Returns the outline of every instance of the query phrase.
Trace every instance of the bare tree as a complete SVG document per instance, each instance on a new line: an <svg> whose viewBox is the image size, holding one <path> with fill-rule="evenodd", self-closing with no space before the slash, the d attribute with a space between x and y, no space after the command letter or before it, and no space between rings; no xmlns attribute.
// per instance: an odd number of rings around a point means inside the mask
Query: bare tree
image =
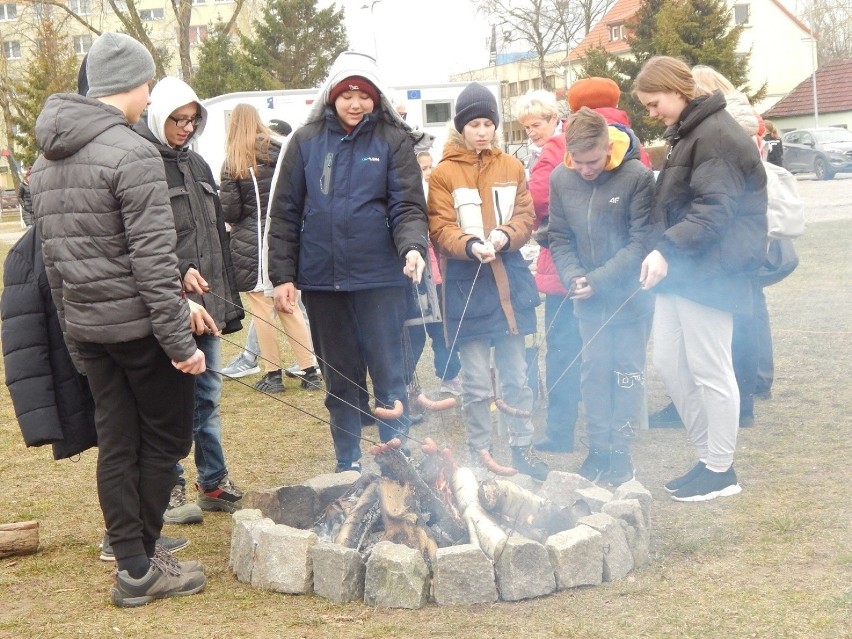
<svg viewBox="0 0 852 639"><path fill-rule="evenodd" d="M804 21L811 30L817 34L817 53L819 65L835 59L845 59L852 58L852 2L835 0L814 0L804 9L801 15Z"/></svg>
<svg viewBox="0 0 852 639"><path fill-rule="evenodd" d="M166 62L163 50L154 44L139 13L138 0L105 0L121 24L124 32L133 37L145 46L154 58L157 78L166 76L165 66ZM192 0L170 0L171 5L178 25L178 52L182 76L187 83L191 84L193 72L190 56L190 31L192 12ZM22 4L53 6L65 12L95 35L100 35L102 31L83 15L73 11L67 0L21 0ZM245 3L245 0L235 0L232 14L226 25L228 32L232 29Z"/></svg>
<svg viewBox="0 0 852 639"><path fill-rule="evenodd" d="M566 52L584 37L615 0L474 0L478 12L486 16L502 32L504 44L516 43L528 47L535 56L535 64L543 87L550 88L548 78L552 71L547 63L547 55L561 51Z"/></svg>

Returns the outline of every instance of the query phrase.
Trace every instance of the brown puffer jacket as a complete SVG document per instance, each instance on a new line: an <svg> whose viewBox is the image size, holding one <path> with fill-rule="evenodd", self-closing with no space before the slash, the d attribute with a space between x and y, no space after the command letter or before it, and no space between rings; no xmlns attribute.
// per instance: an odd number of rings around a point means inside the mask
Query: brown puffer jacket
<svg viewBox="0 0 852 639"><path fill-rule="evenodd" d="M31 175L34 215L42 238L47 276L69 349L75 355L75 342L120 343L154 335L170 359L184 361L197 350L189 326L189 309L182 295L175 250L176 236L161 156L132 130L121 112L99 101L74 94L55 94L48 99L36 123L36 140L44 154L36 161Z"/></svg>

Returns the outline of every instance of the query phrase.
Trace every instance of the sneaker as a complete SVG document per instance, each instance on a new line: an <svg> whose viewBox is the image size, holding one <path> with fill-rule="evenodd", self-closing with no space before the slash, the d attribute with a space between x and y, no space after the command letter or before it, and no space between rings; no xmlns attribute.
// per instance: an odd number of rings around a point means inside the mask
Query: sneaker
<svg viewBox="0 0 852 639"><path fill-rule="evenodd" d="M442 383L440 390L444 393L448 393L458 397L461 396L463 388L461 380L457 377Z"/></svg>
<svg viewBox="0 0 852 639"><path fill-rule="evenodd" d="M199 561L194 560L178 561L173 555L173 551L166 548L165 544L162 545L158 543L155 547L155 557L162 561L171 562L176 562L179 566L183 574L187 574L191 572L197 572L206 573L205 566Z"/></svg>
<svg viewBox="0 0 852 639"><path fill-rule="evenodd" d="M664 488L668 493L673 493L694 479L705 469L706 465L704 461L698 461L688 472L664 484Z"/></svg>
<svg viewBox="0 0 852 639"><path fill-rule="evenodd" d="M156 547L159 551L160 548L170 552L177 552L187 547L190 543L187 538L179 537L171 537L161 536L156 543ZM115 561L115 556L106 532L105 531L100 547L100 553L99 560L109 562Z"/></svg>
<svg viewBox="0 0 852 639"><path fill-rule="evenodd" d="M677 490L671 496L673 500L684 502L697 502L708 501L720 497L732 496L742 492L732 465L727 471L719 473L709 470L705 466L694 479Z"/></svg>
<svg viewBox="0 0 852 639"><path fill-rule="evenodd" d="M590 481L595 482L605 473L609 470L610 464L610 451L599 449L594 447L589 449L589 453L576 473Z"/></svg>
<svg viewBox="0 0 852 639"><path fill-rule="evenodd" d="M303 389L310 390L320 389L322 386L322 377L318 368L314 365L303 370L298 364L294 364L283 371L287 377L301 380L301 386Z"/></svg>
<svg viewBox="0 0 852 639"><path fill-rule="evenodd" d="M156 599L195 594L203 590L207 582L205 574L200 571L184 571L181 564L174 560L169 554L157 553L151 558L148 572L139 579L132 578L127 571L116 572L114 584L111 591L111 600L114 605L121 607L135 607L145 605Z"/></svg>
<svg viewBox="0 0 852 639"><path fill-rule="evenodd" d="M186 524L201 523L203 520L203 514L201 508L195 503L187 501L185 486L177 483L171 492L169 503L163 517L164 523L169 524Z"/></svg>
<svg viewBox="0 0 852 639"><path fill-rule="evenodd" d="M218 485L212 489L204 490L200 485L196 484L199 495L197 499L197 503L201 510L208 511L219 511L233 513L242 508L241 501L244 492L232 482L227 473L220 481Z"/></svg>
<svg viewBox="0 0 852 639"><path fill-rule="evenodd" d="M544 481L547 477L549 472L549 465L537 456L532 446L511 446L513 467L520 473L526 474L540 481Z"/></svg>
<svg viewBox="0 0 852 639"><path fill-rule="evenodd" d="M284 392L285 388L283 384L281 370L277 370L266 373L254 386L255 389L265 393L279 393Z"/></svg>
<svg viewBox="0 0 852 639"><path fill-rule="evenodd" d="M361 466L359 462L344 462L338 461L335 469L335 473L338 473L350 471L354 471L360 474L361 472Z"/></svg>
<svg viewBox="0 0 852 639"><path fill-rule="evenodd" d="M570 435L566 434L559 436L565 439L564 441L554 440L547 436L545 436L533 443L534 448L538 451L550 453L564 453L573 452L574 448L573 441L573 432Z"/></svg>
<svg viewBox="0 0 852 639"><path fill-rule="evenodd" d="M240 378L249 375L255 374L260 372L260 368L257 363L257 359L250 359L247 355L245 351L241 351L221 372L225 378Z"/></svg>
<svg viewBox="0 0 852 639"><path fill-rule="evenodd" d="M612 487L616 487L634 478L634 470L628 448L611 450L608 469L600 478Z"/></svg>
<svg viewBox="0 0 852 639"><path fill-rule="evenodd" d="M680 415L671 401L666 407L650 415L648 420L649 428L681 428L683 425Z"/></svg>

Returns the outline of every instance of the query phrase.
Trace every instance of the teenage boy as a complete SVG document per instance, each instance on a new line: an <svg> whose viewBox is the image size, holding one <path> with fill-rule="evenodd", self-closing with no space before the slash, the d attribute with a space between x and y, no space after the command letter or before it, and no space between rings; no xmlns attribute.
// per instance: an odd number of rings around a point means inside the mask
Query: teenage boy
<svg viewBox="0 0 852 639"><path fill-rule="evenodd" d="M587 479L617 486L634 477L629 445L643 410L646 337L653 305L652 297L639 289L635 274L652 244L656 228L653 216L653 174L640 160L638 140L628 128L608 124L602 115L584 107L569 117L566 126L566 160L551 175L549 240L553 259L562 282L571 293L583 343L581 374L581 389L590 451L578 472Z"/></svg>
<svg viewBox="0 0 852 639"><path fill-rule="evenodd" d="M98 446L97 481L100 504L118 568L110 598L118 606L139 606L157 598L193 594L203 589L207 581L199 562L179 563L156 544L163 524L163 514L176 479L175 466L191 447L195 377L205 371L205 359L190 331L190 312L181 290L175 252L176 236L161 156L129 128L147 108L155 66L149 51L125 34L105 33L93 43L87 58L88 95L56 94L49 98L36 123L36 141L43 153L33 167L31 182L35 220L42 238L45 268L66 341L77 368L87 376L95 403Z"/></svg>
<svg viewBox="0 0 852 639"><path fill-rule="evenodd" d="M536 331L535 307L540 303L534 280L519 250L528 242L535 215L522 164L517 159L501 151L495 134L499 119L496 99L487 88L472 82L457 97L454 125L444 149L442 160L434 170L429 181L428 212L430 237L442 258L444 322L449 343L457 342L461 362L462 404L470 451L474 459L496 472L500 470L491 455L491 410L492 397L491 364L492 347L500 386L500 397L513 411L500 412L498 417L508 432L514 469L543 481L550 470L532 448L533 426L529 417L534 399L526 381L525 336Z"/></svg>

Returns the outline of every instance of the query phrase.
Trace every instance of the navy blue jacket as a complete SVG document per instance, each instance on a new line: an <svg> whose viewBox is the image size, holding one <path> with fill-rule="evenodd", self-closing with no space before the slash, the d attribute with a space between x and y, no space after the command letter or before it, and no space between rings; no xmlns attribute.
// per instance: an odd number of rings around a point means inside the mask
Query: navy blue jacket
<svg viewBox="0 0 852 639"><path fill-rule="evenodd" d="M299 290L341 292L393 286L406 286L409 281L403 274L403 258L412 247L426 257L427 235L426 210L420 171L411 141L406 132L382 119L377 113L370 113L347 135L332 108L328 106L323 119L306 125L295 132L287 147L270 210L269 245L269 276L273 285L294 282Z"/></svg>

